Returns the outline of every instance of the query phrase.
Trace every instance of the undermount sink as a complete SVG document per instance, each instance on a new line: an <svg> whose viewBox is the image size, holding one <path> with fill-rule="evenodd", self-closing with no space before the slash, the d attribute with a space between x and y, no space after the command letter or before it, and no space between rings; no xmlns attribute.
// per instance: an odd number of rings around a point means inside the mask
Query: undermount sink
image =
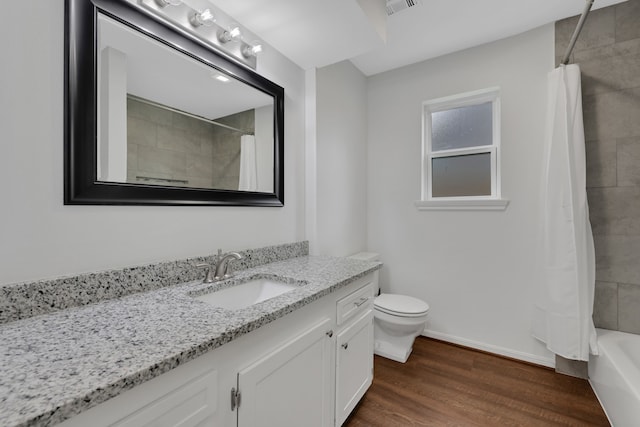
<svg viewBox="0 0 640 427"><path fill-rule="evenodd" d="M194 297L194 298L207 303L213 306L231 310L236 310L248 307L299 288L304 282L290 283L286 283L277 279L260 277L251 279L247 281L233 286Z"/></svg>

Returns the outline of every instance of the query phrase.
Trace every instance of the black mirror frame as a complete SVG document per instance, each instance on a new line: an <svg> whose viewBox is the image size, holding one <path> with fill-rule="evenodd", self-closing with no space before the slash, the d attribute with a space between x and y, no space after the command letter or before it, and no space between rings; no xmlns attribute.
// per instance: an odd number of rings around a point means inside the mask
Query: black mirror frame
<svg viewBox="0 0 640 427"><path fill-rule="evenodd" d="M64 153L64 205L179 205L222 206L284 206L284 89L248 68L233 61L153 19L122 0L65 0L65 22ZM97 180L97 30L97 17L98 11L214 68L273 97L274 101L274 192L270 193L158 186L154 185L102 182Z"/></svg>

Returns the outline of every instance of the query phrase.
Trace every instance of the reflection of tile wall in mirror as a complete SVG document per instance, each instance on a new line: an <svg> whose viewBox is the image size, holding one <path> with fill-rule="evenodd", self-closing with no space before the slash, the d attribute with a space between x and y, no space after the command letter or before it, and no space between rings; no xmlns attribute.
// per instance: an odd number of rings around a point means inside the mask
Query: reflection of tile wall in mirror
<svg viewBox="0 0 640 427"><path fill-rule="evenodd" d="M127 119L128 157L127 162L128 182L161 185L198 188L210 188L230 190L237 190L239 178L240 140L242 132L229 129L129 98L127 102ZM253 133L255 125L254 111L250 110L217 119L220 122Z"/></svg>

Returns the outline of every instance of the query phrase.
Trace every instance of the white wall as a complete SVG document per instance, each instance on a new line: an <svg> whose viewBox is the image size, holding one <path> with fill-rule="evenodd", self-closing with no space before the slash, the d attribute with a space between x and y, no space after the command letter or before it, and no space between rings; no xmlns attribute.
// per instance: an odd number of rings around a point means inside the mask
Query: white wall
<svg viewBox="0 0 640 427"><path fill-rule="evenodd" d="M315 253L337 256L346 256L366 249L366 230L367 216L366 205L367 171L366 162L367 142L366 77L347 60L316 70L316 162L316 180L317 237L313 249Z"/></svg>
<svg viewBox="0 0 640 427"><path fill-rule="evenodd" d="M258 71L285 88L285 206L281 208L213 207L63 206L63 0L22 0L4 3L0 28L2 64L0 78L0 284L66 275L213 253L219 247L225 250L259 247L304 239L304 71L268 47L260 57Z"/></svg>
<svg viewBox="0 0 640 427"><path fill-rule="evenodd" d="M374 76L368 79L368 130L369 140L368 163L368 237L369 249L380 253L385 264L381 274L382 292L404 293L424 299L431 307L426 334L432 336L543 364L553 365L551 355L529 332L535 283L533 279L538 207L538 183L541 172L546 100L546 75L553 67L554 43L553 24L523 34ZM420 197L421 151L421 101L493 86L501 87L502 129L502 195L512 201L505 212L455 211L418 211L412 203Z"/></svg>

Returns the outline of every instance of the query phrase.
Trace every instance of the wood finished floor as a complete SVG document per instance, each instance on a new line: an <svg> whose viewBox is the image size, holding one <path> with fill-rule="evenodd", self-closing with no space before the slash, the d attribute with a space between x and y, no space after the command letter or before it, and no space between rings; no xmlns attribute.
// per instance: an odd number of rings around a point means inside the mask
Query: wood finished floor
<svg viewBox="0 0 640 427"><path fill-rule="evenodd" d="M418 336L414 345L414 351L405 365L375 355L373 384L344 425L350 427L370 426L374 427L439 426L609 426L607 419L587 381L555 373L553 370L528 364Z"/></svg>

